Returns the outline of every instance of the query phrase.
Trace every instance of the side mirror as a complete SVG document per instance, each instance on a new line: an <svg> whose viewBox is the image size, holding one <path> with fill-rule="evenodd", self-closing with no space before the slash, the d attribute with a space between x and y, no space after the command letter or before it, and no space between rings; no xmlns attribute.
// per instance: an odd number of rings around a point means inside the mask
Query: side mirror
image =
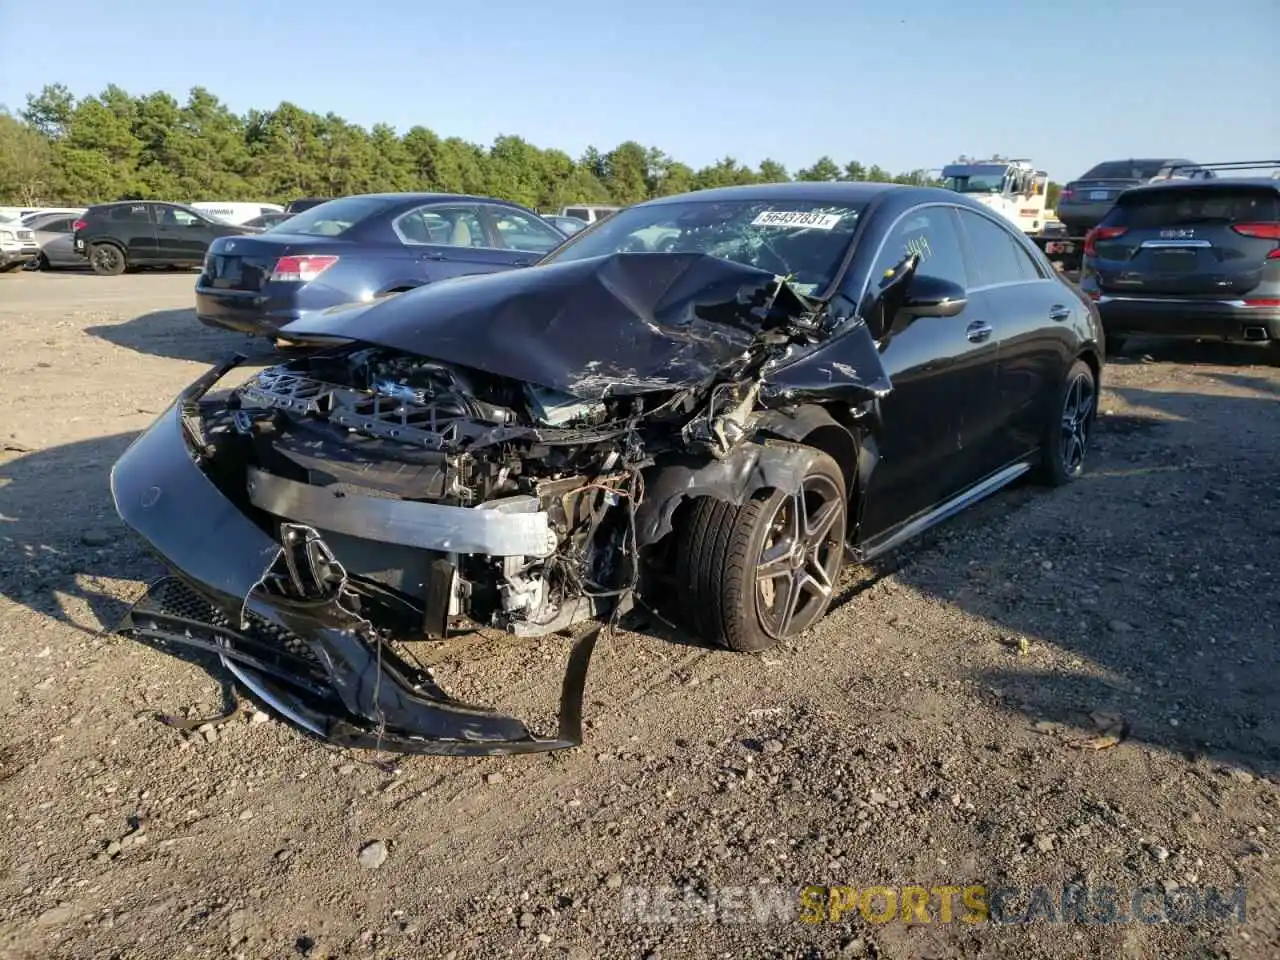
<svg viewBox="0 0 1280 960"><path fill-rule="evenodd" d="M904 299L895 314L889 333L897 333L911 324L915 319L923 317L954 317L964 309L967 303L967 294L964 288L952 281L924 274L916 274L911 279Z"/></svg>

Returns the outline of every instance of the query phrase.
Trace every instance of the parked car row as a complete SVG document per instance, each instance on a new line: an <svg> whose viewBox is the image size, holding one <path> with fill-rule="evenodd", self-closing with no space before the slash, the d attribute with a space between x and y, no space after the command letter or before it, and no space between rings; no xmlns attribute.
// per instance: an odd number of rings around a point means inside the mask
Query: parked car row
<svg viewBox="0 0 1280 960"><path fill-rule="evenodd" d="M72 208L2 207L0 211L0 272L18 268L39 260L42 241L48 237L40 230L47 223L83 212L83 208Z"/></svg>

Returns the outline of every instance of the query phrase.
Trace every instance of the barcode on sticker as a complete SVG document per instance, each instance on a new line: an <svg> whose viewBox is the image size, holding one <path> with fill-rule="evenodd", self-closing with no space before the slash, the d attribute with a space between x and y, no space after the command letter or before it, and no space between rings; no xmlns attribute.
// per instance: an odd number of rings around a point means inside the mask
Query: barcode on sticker
<svg viewBox="0 0 1280 960"><path fill-rule="evenodd" d="M752 225L780 227L799 229L814 229L831 230L839 223L841 216L837 214L827 214L792 211L766 211L761 213L752 221Z"/></svg>

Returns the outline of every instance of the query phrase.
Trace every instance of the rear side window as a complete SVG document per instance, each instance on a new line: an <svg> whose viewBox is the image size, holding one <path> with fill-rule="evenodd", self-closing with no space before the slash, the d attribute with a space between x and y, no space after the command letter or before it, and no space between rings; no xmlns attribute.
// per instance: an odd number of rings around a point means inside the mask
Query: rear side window
<svg viewBox="0 0 1280 960"><path fill-rule="evenodd" d="M290 219L288 233L312 236L331 237L342 235L357 224L383 210L389 205L390 201L381 198L352 197L327 201L305 210Z"/></svg>
<svg viewBox="0 0 1280 960"><path fill-rule="evenodd" d="M107 218L114 222L137 222L144 223L149 221L146 204L121 204L109 208L106 212Z"/></svg>
<svg viewBox="0 0 1280 960"><path fill-rule="evenodd" d="M567 208L564 215L577 218L589 222L591 221L590 211L584 208Z"/></svg>
<svg viewBox="0 0 1280 960"><path fill-rule="evenodd" d="M1163 189L1124 195L1103 222L1109 226L1121 226L1134 229L1211 224L1230 224L1239 222L1280 221L1280 195L1265 188L1219 187L1212 189Z"/></svg>
<svg viewBox="0 0 1280 960"><path fill-rule="evenodd" d="M969 252L979 275L975 279L974 286L1025 282L1041 279L1041 275L1030 255L1005 228L986 217L969 211L961 210L960 215L969 244Z"/></svg>
<svg viewBox="0 0 1280 960"><path fill-rule="evenodd" d="M474 205L432 205L410 211L397 219L393 227L406 244L429 244L459 247L485 247L489 245L484 228L479 218L479 208Z"/></svg>

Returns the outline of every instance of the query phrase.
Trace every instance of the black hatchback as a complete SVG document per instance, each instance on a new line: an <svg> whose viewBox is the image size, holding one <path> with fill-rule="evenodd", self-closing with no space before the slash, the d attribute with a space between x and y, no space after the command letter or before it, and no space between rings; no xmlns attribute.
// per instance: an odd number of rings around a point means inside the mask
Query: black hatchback
<svg viewBox="0 0 1280 960"><path fill-rule="evenodd" d="M75 252L87 259L94 272L101 275L117 275L129 269L148 266L194 267L202 264L208 247L216 238L261 232L257 228L229 224L182 204L150 201L123 201L92 206L73 224Z"/></svg>
<svg viewBox="0 0 1280 960"><path fill-rule="evenodd" d="M1129 335L1269 342L1280 347L1280 179L1241 179L1166 182L1125 191L1105 219L1086 238L1081 287L1098 304L1110 349L1117 352Z"/></svg>

